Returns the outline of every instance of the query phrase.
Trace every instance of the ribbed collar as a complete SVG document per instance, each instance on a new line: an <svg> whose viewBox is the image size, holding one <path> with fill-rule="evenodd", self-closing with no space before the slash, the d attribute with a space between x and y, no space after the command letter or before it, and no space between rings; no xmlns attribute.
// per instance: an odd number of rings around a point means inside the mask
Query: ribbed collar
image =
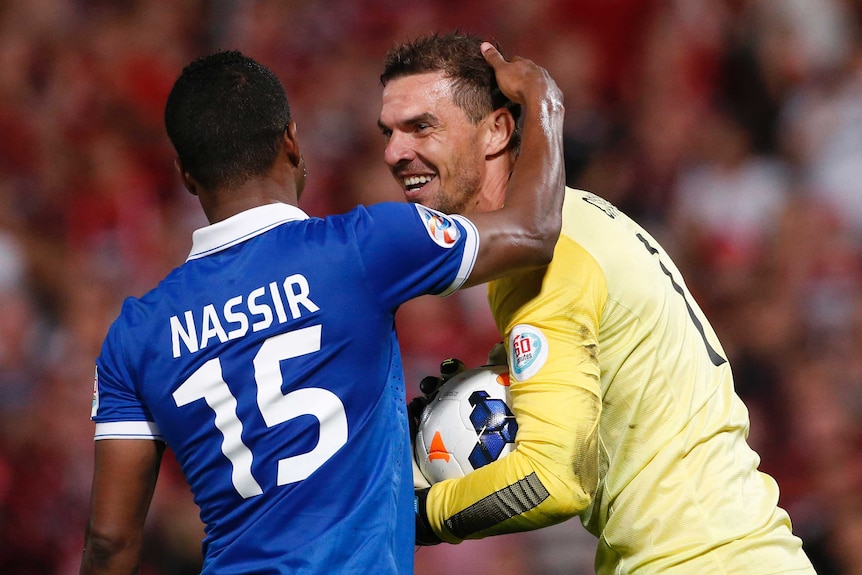
<svg viewBox="0 0 862 575"><path fill-rule="evenodd" d="M242 212L227 219L196 230L192 238L193 243L191 252L186 261L200 258L228 248L256 236L285 222L308 219L309 216L296 206L282 203L274 203L253 208Z"/></svg>

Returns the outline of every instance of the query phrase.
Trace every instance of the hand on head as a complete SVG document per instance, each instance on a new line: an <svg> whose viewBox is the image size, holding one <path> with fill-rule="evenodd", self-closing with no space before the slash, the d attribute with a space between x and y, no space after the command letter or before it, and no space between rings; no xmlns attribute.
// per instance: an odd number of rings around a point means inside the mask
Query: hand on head
<svg viewBox="0 0 862 575"><path fill-rule="evenodd" d="M561 104L563 99L562 93L551 76L547 71L530 60L517 56L512 56L508 62L490 42L483 42L480 48L485 59L493 68L498 85L503 94L515 103L525 104L534 99L550 98L553 102Z"/></svg>

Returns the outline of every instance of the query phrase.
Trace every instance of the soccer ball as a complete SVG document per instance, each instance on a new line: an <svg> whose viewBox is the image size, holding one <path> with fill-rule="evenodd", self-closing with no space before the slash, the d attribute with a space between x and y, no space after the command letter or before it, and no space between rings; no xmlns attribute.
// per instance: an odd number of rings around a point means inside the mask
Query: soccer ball
<svg viewBox="0 0 862 575"><path fill-rule="evenodd" d="M432 484L445 479L460 477L500 458L512 451L518 426L509 407L509 377L507 365L497 366L486 366L460 372L443 384L430 404L423 410L415 439L415 457L420 470L427 480Z"/></svg>

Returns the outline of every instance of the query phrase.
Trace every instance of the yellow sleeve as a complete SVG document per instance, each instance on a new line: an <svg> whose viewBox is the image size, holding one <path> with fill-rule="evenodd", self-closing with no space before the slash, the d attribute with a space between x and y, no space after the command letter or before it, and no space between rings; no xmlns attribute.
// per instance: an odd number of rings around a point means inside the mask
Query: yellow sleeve
<svg viewBox="0 0 862 575"><path fill-rule="evenodd" d="M564 521L582 512L591 504L598 478L598 424L601 408L597 338L599 320L607 298L606 282L597 263L576 243L563 235L558 242L553 262L546 268L498 280L489 289L489 300L500 331L504 333L511 377L511 406L518 425L515 450L505 457L457 479L446 480L432 486L426 501L429 523L442 540L452 543L504 533L532 530Z"/></svg>

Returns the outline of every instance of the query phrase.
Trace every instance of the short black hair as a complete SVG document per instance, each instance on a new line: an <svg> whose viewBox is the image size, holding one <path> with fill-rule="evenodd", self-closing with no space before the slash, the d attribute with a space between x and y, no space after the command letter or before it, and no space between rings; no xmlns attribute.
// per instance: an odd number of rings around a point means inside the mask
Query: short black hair
<svg viewBox="0 0 862 575"><path fill-rule="evenodd" d="M282 136L290 121L290 109L285 91L280 81L272 71L238 51L220 51L197 59L185 67L169 94L165 110L165 127L183 168L207 190L236 187L251 178L262 175L272 166L280 149Z"/></svg>
<svg viewBox="0 0 862 575"><path fill-rule="evenodd" d="M444 77L452 79L454 88L454 100L456 105L463 110L472 123L477 123L494 110L503 107L509 109L517 123L521 113L519 105L511 101L500 91L492 68L486 61L479 50L484 38L476 35L455 30L444 34L434 33L394 47L385 55L384 70L380 77L380 82L385 87L391 79L431 72L442 72ZM517 127L508 146L517 152L520 142L520 131Z"/></svg>

